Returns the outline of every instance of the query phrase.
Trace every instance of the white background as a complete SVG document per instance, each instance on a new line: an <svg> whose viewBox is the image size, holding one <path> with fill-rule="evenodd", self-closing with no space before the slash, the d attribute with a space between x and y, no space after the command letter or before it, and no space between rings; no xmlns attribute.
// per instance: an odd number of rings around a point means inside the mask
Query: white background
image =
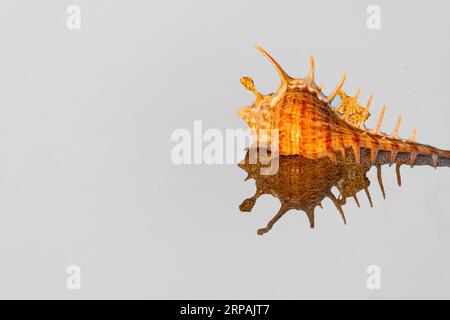
<svg viewBox="0 0 450 320"><path fill-rule="evenodd" d="M246 128L234 111L254 100L238 81L242 75L252 76L258 89L267 94L278 87L278 76L267 60L252 46L257 42L270 52L292 76L302 76L307 72L310 53L316 58L316 80L330 93L348 68L349 75L344 89L352 94L362 86L361 100L364 104L371 92L375 93L369 125L373 127L383 103L388 104L382 128L390 133L398 115L404 116L400 136L408 137L416 126L419 141L450 150L449 99L450 48L448 44L450 2L444 1L165 1L2 1L0 8L0 298L441 298L450 298L450 212L448 208L450 169L403 168L403 187L397 187L393 167L383 170L387 199L382 199L373 171L370 175L374 209L361 194L361 210L351 201L344 207L348 223L345 227L330 200L316 214L316 229L310 230L305 213L290 211L266 236L256 236L256 229L264 226L280 207L277 198L262 196L250 215L239 213L238 205L255 191L252 181L243 182L246 173L234 165L175 166L170 158L172 131L178 128L192 129L194 120L202 120L205 128ZM74 263L82 269L82 290L72 292L66 288L66 267ZM382 269L382 290L374 291L366 289L366 268L374 263ZM67 5L78 4L82 11L82 30L66 29ZM381 6L381 30L366 29L367 7L373 3Z"/></svg>

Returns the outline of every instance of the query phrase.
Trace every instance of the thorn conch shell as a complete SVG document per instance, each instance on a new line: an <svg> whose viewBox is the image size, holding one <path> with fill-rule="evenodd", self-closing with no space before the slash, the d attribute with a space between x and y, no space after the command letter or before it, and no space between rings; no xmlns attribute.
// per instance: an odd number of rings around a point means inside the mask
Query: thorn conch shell
<svg viewBox="0 0 450 320"><path fill-rule="evenodd" d="M328 96L322 92L322 86L318 86L315 81L314 68L314 60L311 55L309 71L304 78L295 78L288 75L277 62L260 46L255 47L272 63L280 77L280 84L276 92L268 95L264 95L257 91L251 78L247 77L242 78L241 82L246 88L254 93L256 99L252 105L238 110L238 114L242 117L259 140L259 134L263 128L266 136L270 138L272 131L277 131L278 141L278 151L280 155L301 155L307 158L315 159L327 156L336 162L336 152L342 152L350 147L354 152L356 161L359 161L360 148L370 149L372 164L376 163L378 152L382 150L391 153L391 161L394 162L398 153L406 153L411 155L410 165L414 165L417 155L427 155L432 157L434 163L438 157L450 158L450 152L415 142L416 134L416 129L408 140L399 138L398 133L401 117L397 121L391 136L380 131L386 109L385 105L381 110L376 127L372 130L366 129L365 122L370 115L368 110L373 97L371 96L365 107L360 106L357 101L360 91L358 90L354 97L347 96L342 89L347 75L346 72L339 84ZM341 102L334 110L330 104L338 94L341 98Z"/></svg>

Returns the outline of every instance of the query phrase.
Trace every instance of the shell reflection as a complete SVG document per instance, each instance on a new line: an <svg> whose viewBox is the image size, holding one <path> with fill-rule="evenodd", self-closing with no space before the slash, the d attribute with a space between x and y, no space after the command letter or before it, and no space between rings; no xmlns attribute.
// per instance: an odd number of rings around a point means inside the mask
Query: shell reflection
<svg viewBox="0 0 450 320"><path fill-rule="evenodd" d="M254 178L256 186L256 192L254 196L243 201L239 209L244 212L250 212L254 206L258 197L264 194L269 194L279 199L281 206L279 210L266 227L259 229L256 233L262 235L271 230L274 224L287 212L292 209L304 211L309 219L310 227L314 229L314 214L316 207L322 207L322 201L328 197L334 204L345 225L346 222L343 207L346 203L348 198L353 198L357 205L361 206L357 194L361 191L367 197L368 205L372 206L372 200L368 188L370 184L367 174L371 167L370 163L366 162L356 163L351 148L345 152L345 158L341 154L337 164L328 158L310 159L300 156L278 156L279 165L278 170L274 175L265 175L261 173L261 169L268 166L258 156L251 162L251 152L247 151L246 158L237 165L248 173L246 180ZM378 179L384 197L384 190L381 178L381 167L378 167ZM400 185L399 165L396 171L398 175L398 181ZM338 195L332 192L333 186L338 190Z"/></svg>

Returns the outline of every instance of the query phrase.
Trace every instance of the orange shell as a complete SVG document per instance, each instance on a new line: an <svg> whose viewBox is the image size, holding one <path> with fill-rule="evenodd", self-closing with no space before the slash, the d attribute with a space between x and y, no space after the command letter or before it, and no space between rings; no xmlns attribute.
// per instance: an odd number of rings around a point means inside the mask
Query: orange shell
<svg viewBox="0 0 450 320"><path fill-rule="evenodd" d="M270 95L263 95L256 91L250 78L245 78L244 85L255 93L257 99L251 107L245 107L238 111L239 115L244 119L255 134L258 142L262 140L260 133L262 128L268 131L264 136L269 141L267 146L270 150L270 133L278 132L278 152L282 155L301 155L311 159L316 159L327 155L336 162L336 152L343 152L347 148L352 148L357 162L360 161L360 148L370 149L372 163L376 162L378 151L382 150L391 152L391 162L395 161L397 154L401 152L411 154L411 165L413 165L418 154L430 155L436 162L438 156L450 158L450 152L414 142L415 134L408 141L397 137L399 122L394 130L395 134L389 135L379 131L385 108L383 110L375 130L367 130L362 122L359 126L347 120L345 116L337 112L331 108L331 102L340 91L345 80L345 76L339 85L327 98L314 81L314 61L311 56L311 66L308 75L304 78L293 78L287 75L275 60L266 52L261 47L257 47L273 64L280 75L281 83L277 91Z"/></svg>

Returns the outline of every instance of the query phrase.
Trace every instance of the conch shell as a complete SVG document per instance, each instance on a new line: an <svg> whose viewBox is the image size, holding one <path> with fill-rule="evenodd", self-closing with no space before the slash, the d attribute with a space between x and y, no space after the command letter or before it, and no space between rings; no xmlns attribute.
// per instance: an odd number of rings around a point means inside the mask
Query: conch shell
<svg viewBox="0 0 450 320"><path fill-rule="evenodd" d="M241 78L241 82L246 88L254 93L256 99L251 106L240 109L238 113L254 133L257 141L261 140L261 133L264 129L269 151L272 133L276 132L278 139L278 150L271 150L282 155L300 155L310 159L317 159L326 156L337 162L336 152L344 153L346 149L351 148L358 164L362 148L369 152L372 164L376 163L379 151L390 152L390 161L395 163L398 153L404 153L409 154L409 162L411 166L415 163L417 155L431 156L433 165L436 166L439 157L450 158L450 151L443 150L427 145L415 142L416 129L408 140L399 138L398 132L401 121L399 117L391 135L381 132L381 124L387 107L383 107L375 128L370 130L365 127L365 122L369 116L369 111L372 95L364 108L357 103L360 90L352 97L345 94L342 90L346 77L346 73L336 88L327 96L322 91L322 87L317 85L314 78L314 60L311 55L310 68L305 78L293 78L286 73L274 58L269 55L263 48L257 46L258 50L272 63L279 75L281 82L275 93L267 95L262 94L256 90L252 79L248 77ZM337 95L341 95L341 102L336 108L332 108L331 103Z"/></svg>

